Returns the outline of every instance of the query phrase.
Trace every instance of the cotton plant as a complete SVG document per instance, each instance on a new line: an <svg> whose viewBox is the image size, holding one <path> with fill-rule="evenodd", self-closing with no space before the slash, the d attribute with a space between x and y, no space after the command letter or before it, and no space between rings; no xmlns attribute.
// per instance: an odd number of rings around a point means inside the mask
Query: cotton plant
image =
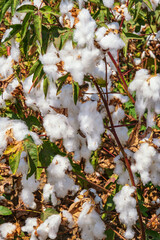
<svg viewBox="0 0 160 240"><path fill-rule="evenodd" d="M101 239L105 238L106 223L100 218L103 211L103 201L93 188L89 190L93 200L85 198L86 190L79 192L80 188L71 176L74 170L69 159L71 157L74 164L82 164L84 174L94 174L94 168L90 161L92 153L102 146L101 137L104 133L111 136L121 151L114 159L115 168L113 173L118 175L117 184L123 185L122 190L116 193L113 199L121 222L126 225L126 231L124 235L126 239L132 239L134 235L133 227L138 219L138 214L136 208L136 185L141 182L145 185L151 181L154 186L159 185L160 159L157 148L160 146L159 139L153 139L152 143L147 136L139 146L136 152L127 149L128 135L128 129L125 125L114 129L115 125L120 125L125 116L125 112L121 106L128 101L130 96L126 90L128 96L113 92L115 79L119 76L123 81L123 74L120 69L121 63L120 52L127 45L122 37L123 24L133 19L126 0L121 0L117 6L115 0L103 1L101 10L106 9L112 15L110 23L105 17L102 25L100 18L92 13L92 6L85 8L90 1L84 0L73 1L65 0L53 4L60 13L53 15L51 3L47 6L45 1L36 0L32 1L24 1L15 8L15 12L11 19L11 24L18 24L23 26L26 19L26 12L17 9L29 4L29 11L37 17L38 24L31 20L25 30L31 34L30 42L35 37L38 48L34 57L27 55L26 61L31 61L30 65L38 63L43 72L42 77L36 76L38 68L31 75L27 66L28 77L22 80L14 65L18 66L19 61L23 61L25 44L26 38L20 39L23 33L22 29L10 39L11 49L7 57L0 56L0 80L5 83L8 78L13 75L13 80L8 83L0 97L0 109L6 108L8 103L15 104L14 90L21 85L23 93L23 103L29 111L40 117L40 130L33 125L31 131L23 120L13 120L6 117L0 117L0 155L2 155L10 144L24 143L26 136L31 136L33 146L41 153L45 144L52 146L62 144L66 155L55 155L50 158L50 163L45 167L47 178L42 190L43 205L51 203L53 208L58 209L62 199L68 196L75 196L74 204L81 204L76 223L74 217L69 210L63 210L58 214L53 214L39 225L36 218L27 218L21 231L29 234L31 240L56 239L63 218L67 220L67 225L71 230L77 225L82 239ZM147 69L137 70L135 77L128 87L131 93L136 92L136 99L135 108L140 120L147 109L147 127L153 127L155 114L160 114L159 86L160 74L151 75ZM28 177L28 153L25 146L19 154L19 162L16 173L21 175L22 190L20 196L26 208L34 209L38 208L34 194L40 188L40 182L37 178L37 172ZM11 223L0 225L0 237L4 239L17 228ZM159 32L150 34L146 40L146 46L150 46L150 42L154 40L157 44L159 37ZM10 36L12 28L8 28L3 36L2 43ZM134 63L138 68L142 62L142 58L134 58ZM151 1L152 8L156 10L159 1ZM79 92L75 102L75 87L79 85ZM44 41L44 27L49 36ZM155 54L149 50L150 57L155 60ZM43 23L42 29L37 30L37 25ZM100 206L100 215L96 210L95 206ZM88 83L88 89L83 91L83 86ZM105 130L106 123L108 128L116 131ZM71 36L66 39L67 30ZM61 86L61 81L66 78L65 83ZM141 27L140 34L146 26ZM109 116L113 121L108 123ZM101 88L100 81L105 87ZM48 45L44 51L44 44ZM9 8L8 13L14 10ZM142 8L147 6L142 3ZM65 31L60 32L65 26ZM76 16L73 14L76 8ZM107 101L108 110L105 106ZM62 88L57 91L58 86ZM116 106L115 102L120 102ZM61 38L57 39L59 34Z"/></svg>

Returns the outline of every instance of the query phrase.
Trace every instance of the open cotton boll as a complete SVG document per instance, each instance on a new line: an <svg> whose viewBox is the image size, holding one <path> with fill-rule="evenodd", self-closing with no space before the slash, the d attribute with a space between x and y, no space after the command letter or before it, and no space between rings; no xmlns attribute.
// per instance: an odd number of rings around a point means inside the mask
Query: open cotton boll
<svg viewBox="0 0 160 240"><path fill-rule="evenodd" d="M112 93L114 94L109 94L108 99L109 97L109 102L110 100L115 98L120 100L122 103L127 103L125 102L129 101L129 97L121 94Z"/></svg>
<svg viewBox="0 0 160 240"><path fill-rule="evenodd" d="M112 22L106 25L109 27L107 28L112 29L119 30L119 23L117 22Z"/></svg>
<svg viewBox="0 0 160 240"><path fill-rule="evenodd" d="M136 162L135 164L131 166L131 168L134 173L137 172L139 173L143 184L147 184L150 180L155 185L159 185L160 183L160 154L158 154L154 148L147 143L142 143L138 151L134 153L134 156L133 156Z"/></svg>
<svg viewBox="0 0 160 240"><path fill-rule="evenodd" d="M96 41L100 41L104 36L107 30L105 27L100 27L100 29L99 27L95 33L96 39Z"/></svg>
<svg viewBox="0 0 160 240"><path fill-rule="evenodd" d="M141 69L137 71L135 76L132 82L130 83L129 88L129 89L131 92L132 93L137 90L142 88L143 84L149 77L150 76L148 70L144 69Z"/></svg>
<svg viewBox="0 0 160 240"><path fill-rule="evenodd" d="M136 66L140 64L141 64L141 58L134 58L134 63Z"/></svg>
<svg viewBox="0 0 160 240"><path fill-rule="evenodd" d="M23 188L21 193L21 197L25 205L31 207L29 208L35 209L36 207L36 203L34 201L34 197L33 192L34 192L38 189L39 183L35 178L35 175L34 174L30 177L27 179L25 173L22 178L22 181L21 181Z"/></svg>
<svg viewBox="0 0 160 240"><path fill-rule="evenodd" d="M74 137L74 130L69 123L67 117L61 114L48 114L44 117L43 121L43 125L47 134L50 138L51 141L55 141L55 140L63 138L67 138Z"/></svg>
<svg viewBox="0 0 160 240"><path fill-rule="evenodd" d="M83 47L86 45L90 47L93 47L94 34L96 27L96 23L91 16L88 10L86 9L82 9L78 15L79 22L76 24L73 39L76 43L77 41L78 46ZM89 28L89 32L88 30Z"/></svg>
<svg viewBox="0 0 160 240"><path fill-rule="evenodd" d="M34 231L34 227L36 227L38 225L37 218L32 218L30 217L25 220L25 225L20 229L24 232L26 232L30 234Z"/></svg>
<svg viewBox="0 0 160 240"><path fill-rule="evenodd" d="M37 229L38 238L41 240L46 240L48 236L51 239L55 239L57 236L57 232L58 232L61 221L61 216L58 214L54 214L52 215L45 220L45 222L40 225Z"/></svg>
<svg viewBox="0 0 160 240"><path fill-rule="evenodd" d="M62 0L60 4L60 11L62 15L67 14L73 7L73 2L69 0Z"/></svg>
<svg viewBox="0 0 160 240"><path fill-rule="evenodd" d="M18 78L16 78L11 81L13 82L10 82L5 90L4 89L3 95L3 99L6 100L10 100L14 98L11 93L12 93L19 84L18 80L16 79Z"/></svg>
<svg viewBox="0 0 160 240"><path fill-rule="evenodd" d="M127 230L125 234L125 236L127 239L131 239L134 237L134 233L132 229L132 224L133 226L136 222L138 218L138 216L136 206L136 200L130 195L134 193L135 189L136 191L135 187L125 186L114 196L113 200L115 204L117 213L120 213L119 217L121 222L125 224L127 228Z"/></svg>
<svg viewBox="0 0 160 240"><path fill-rule="evenodd" d="M0 225L0 237L3 237L0 239L6 239L7 235L10 234L16 230L16 225L13 224L9 222L8 223L4 223Z"/></svg>
<svg viewBox="0 0 160 240"><path fill-rule="evenodd" d="M56 206L57 204L57 199L55 195L55 191L54 186L48 183L46 184L45 185L43 189L43 195L44 201L49 202L51 200L53 206Z"/></svg>
<svg viewBox="0 0 160 240"><path fill-rule="evenodd" d="M105 6L108 8L112 8L114 5L114 0L103 0L104 7Z"/></svg>
<svg viewBox="0 0 160 240"><path fill-rule="evenodd" d="M57 55L57 51L53 44L54 43L50 43L47 48L47 50L45 54L43 55L40 54L39 59L43 65L49 65L53 64L54 65L60 61L60 60Z"/></svg>
<svg viewBox="0 0 160 240"><path fill-rule="evenodd" d="M78 191L79 187L76 185L74 183L73 179L71 178L65 173L67 169L68 170L71 171L72 169L72 167L67 157L63 157L59 155L56 155L53 159L52 163L51 163L47 169L48 175L48 183L51 183L49 184L54 185L55 192L58 197L65 197L68 193L69 190L73 192L74 193Z"/></svg>
<svg viewBox="0 0 160 240"><path fill-rule="evenodd" d="M104 50L109 49L113 49L118 50L124 47L125 45L124 41L122 40L118 34L115 34L111 32L110 33L102 38L99 42L100 45Z"/></svg>
<svg viewBox="0 0 160 240"><path fill-rule="evenodd" d="M2 56L1 58L0 56L0 73L2 76L3 77L1 80L1 81L5 80L3 78L6 78L10 76L9 75L13 74L12 63L12 57L10 56L6 58L7 57Z"/></svg>
<svg viewBox="0 0 160 240"><path fill-rule="evenodd" d="M90 150L96 150L98 147L101 141L101 137L100 135L104 132L104 128L103 121L101 114L97 111L97 102L93 102L87 101L89 102L86 102L80 106L80 110L79 112L78 119L80 124L80 128L87 138L88 148Z"/></svg>
<svg viewBox="0 0 160 240"><path fill-rule="evenodd" d="M74 221L71 213L70 213L66 210L62 210L63 217L67 218L68 222L69 222L68 227L71 228L73 227L74 223Z"/></svg>
<svg viewBox="0 0 160 240"><path fill-rule="evenodd" d="M23 173L21 174L26 174L27 176L28 169L28 165L26 161L25 160L25 159L27 156L26 152L24 150L21 154L19 163L18 168L16 173L18 174Z"/></svg>
<svg viewBox="0 0 160 240"><path fill-rule="evenodd" d="M34 6L38 7L39 9L41 5L42 7L42 0L34 0Z"/></svg>
<svg viewBox="0 0 160 240"><path fill-rule="evenodd" d="M14 61L18 62L19 61L20 53L19 44L20 43L16 42L15 41L12 37L11 42L11 56Z"/></svg>
<svg viewBox="0 0 160 240"><path fill-rule="evenodd" d="M91 212L89 212L90 210L93 206L91 203L87 202L85 202L82 206L82 210L78 218L78 220L77 222L79 227L81 231L81 238L84 240L88 240L88 239L92 240L97 239L102 239L107 236L104 235L105 228L105 225L103 221L101 219L98 213L97 213L93 208Z"/></svg>

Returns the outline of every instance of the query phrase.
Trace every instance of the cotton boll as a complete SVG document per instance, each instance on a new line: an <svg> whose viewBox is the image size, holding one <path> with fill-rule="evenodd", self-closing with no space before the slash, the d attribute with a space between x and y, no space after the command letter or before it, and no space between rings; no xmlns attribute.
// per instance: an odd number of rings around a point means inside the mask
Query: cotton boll
<svg viewBox="0 0 160 240"><path fill-rule="evenodd" d="M26 161L25 160L25 159L27 156L26 152L22 151L24 152L21 153L20 160L16 174L17 173L18 174L22 173L23 174L27 174L28 170L28 165Z"/></svg>
<svg viewBox="0 0 160 240"><path fill-rule="evenodd" d="M127 226L127 230L125 236L126 238L130 239L131 236L133 239L134 234L132 229L132 225L135 224L138 218L138 216L136 208L136 201L132 196L131 198L131 194L133 194L135 190L135 187L125 186L114 196L113 200L116 206L116 210L119 214L120 213L119 217L122 223L123 223Z"/></svg>
<svg viewBox="0 0 160 240"><path fill-rule="evenodd" d="M78 119L80 123L80 128L87 138L88 146L89 150L96 150L99 145L101 140L100 136L104 131L103 121L101 116L100 113L98 113L96 109L97 107L97 103L95 102L90 102L88 101L80 106L80 111L78 117Z"/></svg>
<svg viewBox="0 0 160 240"><path fill-rule="evenodd" d="M18 62L19 61L20 53L19 44L17 41L16 43L14 39L11 39L11 56L14 61Z"/></svg>
<svg viewBox="0 0 160 240"><path fill-rule="evenodd" d="M113 8L114 2L114 0L103 0L104 7L105 6L108 8Z"/></svg>
<svg viewBox="0 0 160 240"><path fill-rule="evenodd" d="M45 222L40 225L37 229L37 233L40 240L46 240L48 236L51 239L55 239L57 236L57 232L58 232L61 221L61 218L59 214L54 214L52 215L45 220Z"/></svg>
<svg viewBox="0 0 160 240"><path fill-rule="evenodd" d="M37 218L27 218L25 221L25 225L20 229L24 232L26 232L30 234L34 231L34 227L36 227L38 225Z"/></svg>
<svg viewBox="0 0 160 240"><path fill-rule="evenodd" d="M16 225L13 224L9 222L8 223L4 223L0 225L0 237L2 237L2 239L6 239L7 235L10 234L16 230Z"/></svg>
<svg viewBox="0 0 160 240"><path fill-rule="evenodd" d="M52 205L55 206L57 205L57 199L55 195L55 191L54 186L48 183L47 185L46 183L43 189L43 195L44 201L49 202L51 198Z"/></svg>
<svg viewBox="0 0 160 240"><path fill-rule="evenodd" d="M75 25L76 29L75 28L73 39L77 42L78 46L83 47L86 45L90 47L94 47L93 46L94 33L96 28L96 23L91 16L88 10L86 9L82 9L78 15L79 22ZM89 32L88 30L89 28Z"/></svg>
<svg viewBox="0 0 160 240"><path fill-rule="evenodd" d="M41 5L42 7L42 1L40 0L34 0L34 6L38 7L39 9Z"/></svg>
<svg viewBox="0 0 160 240"><path fill-rule="evenodd" d="M107 30L105 27L100 27L100 29L99 27L95 33L96 37L96 41L100 41L104 36Z"/></svg>
<svg viewBox="0 0 160 240"><path fill-rule="evenodd" d="M62 211L63 217L67 218L68 222L69 222L68 227L71 228L73 227L74 223L73 219L72 214L67 211L68 210L64 210Z"/></svg>
<svg viewBox="0 0 160 240"><path fill-rule="evenodd" d="M118 50L124 47L125 45L125 44L121 38L120 38L118 34L115 34L111 32L110 33L102 38L99 42L100 45L104 50L109 49L113 49Z"/></svg>
<svg viewBox="0 0 160 240"><path fill-rule="evenodd" d="M67 157L61 157L60 155L56 155L53 160L52 162L47 169L48 175L48 182L52 185L54 185L55 192L58 197L65 197L68 193L69 190L73 192L74 194L77 190L78 192L79 187L75 185L73 179L68 176L65 172L67 171L65 170L72 170L72 167Z"/></svg>
<svg viewBox="0 0 160 240"><path fill-rule="evenodd" d="M136 66L140 64L141 64L141 58L134 58L134 63Z"/></svg>
<svg viewBox="0 0 160 240"><path fill-rule="evenodd" d="M50 43L47 48L47 50L45 54L43 55L40 54L39 59L43 65L49 65L58 63L60 61L57 55L57 51L53 44L54 43Z"/></svg>
<svg viewBox="0 0 160 240"><path fill-rule="evenodd" d="M81 237L83 240L87 240L89 239L91 240L97 238L97 239L101 239L105 237L104 233L105 229L105 225L103 221L101 219L99 215L94 209L89 213L88 213L90 209L92 206L89 202L85 202L82 206L82 211L80 214L77 222L79 227L81 231Z"/></svg>
<svg viewBox="0 0 160 240"><path fill-rule="evenodd" d="M73 2L69 0L62 0L60 4L60 11L62 15L67 14L73 7Z"/></svg>
<svg viewBox="0 0 160 240"><path fill-rule="evenodd" d="M23 202L27 207L28 205L31 209L35 209L36 207L36 203L34 201L34 195L33 194L29 189L25 188L24 188L21 193L21 197Z"/></svg>
<svg viewBox="0 0 160 240"><path fill-rule="evenodd" d="M13 74L12 63L12 57L10 56L6 58L3 56L1 57L0 58L0 74L1 74L3 78L5 78L9 77L9 75ZM2 82L4 79L1 79Z"/></svg>
<svg viewBox="0 0 160 240"><path fill-rule="evenodd" d="M93 174L94 173L94 169L91 163L87 160L85 163L85 165L84 172L88 174Z"/></svg>
<svg viewBox="0 0 160 240"><path fill-rule="evenodd" d="M117 22L112 22L108 24L107 25L109 29L114 29L117 30L115 29L119 30L119 23Z"/></svg>
<svg viewBox="0 0 160 240"><path fill-rule="evenodd" d="M43 124L47 134L50 138L51 141L54 141L58 139L72 137L74 136L74 130L70 125L68 121L67 117L61 114L48 114L44 117L43 122Z"/></svg>

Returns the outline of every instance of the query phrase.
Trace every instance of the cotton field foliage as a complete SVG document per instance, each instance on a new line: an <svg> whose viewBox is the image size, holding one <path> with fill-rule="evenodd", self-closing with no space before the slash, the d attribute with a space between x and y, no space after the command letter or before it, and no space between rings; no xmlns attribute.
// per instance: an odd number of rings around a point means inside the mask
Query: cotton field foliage
<svg viewBox="0 0 160 240"><path fill-rule="evenodd" d="M107 226L109 217L106 213L108 208L107 202L110 196L117 212L121 223L125 225L125 229L122 233L126 239L136 238L134 227L141 216L138 212L137 189L142 185L151 184L156 187L160 185L160 140L152 131L157 122L157 117L160 113L160 75L158 71L156 56L159 47L160 31L153 29L151 34L145 32L148 23L142 26L141 19L133 26L133 22L142 17L141 11L149 14L159 6L159 1L144 1L136 12L137 2L108 0L98 1L79 0L75 1L70 0L52 1L35 0L31 1L24 0L4 8L0 14L0 18L7 17L3 24L7 29L0 34L2 47L0 51L0 157L10 165L10 173L17 174L16 177L20 179L19 199L21 206L34 212L39 211L38 207L42 205L44 214L50 205L51 213L46 217L26 217L21 230L33 240L57 239L61 227L73 232L76 228L79 236L84 240L107 239L107 231L113 229ZM108 191L108 187L99 186L99 192L92 188L83 190L91 174L93 180L96 176L107 175L107 182L112 176L117 187L114 193L107 194L101 198L101 190ZM14 233L18 234L17 227L13 222L0 224L0 239L5 239ZM109 176L105 166L100 175L99 161L108 161L114 165L113 175ZM144 37L145 47L140 55L136 52L136 44ZM109 143L112 149L105 149L113 158L113 163L107 155L101 156L101 148ZM142 124L142 119L147 129L141 136L135 129ZM133 137L128 124L130 118L135 125ZM152 69L145 58L154 63L154 75ZM35 194L41 194L40 201ZM93 187L97 184L89 180ZM68 204L63 209L66 198ZM159 214L159 208L155 212ZM46 177L43 182L42 176ZM132 112L128 114L131 108Z"/></svg>

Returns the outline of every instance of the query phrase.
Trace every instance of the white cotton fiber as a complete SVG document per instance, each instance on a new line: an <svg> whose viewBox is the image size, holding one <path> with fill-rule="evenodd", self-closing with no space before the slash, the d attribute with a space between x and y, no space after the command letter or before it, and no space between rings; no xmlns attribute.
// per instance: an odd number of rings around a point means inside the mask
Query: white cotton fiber
<svg viewBox="0 0 160 240"><path fill-rule="evenodd" d="M103 121L102 117L98 111L97 110L97 102L93 102L90 101L86 102L80 106L80 111L78 117L78 119L80 123L80 128L82 132L86 135L88 145L88 149L91 150L96 150L98 147L101 141L101 135L104 131Z"/></svg>
<svg viewBox="0 0 160 240"><path fill-rule="evenodd" d="M105 6L108 8L112 8L114 4L114 0L103 0L104 7Z"/></svg>
<svg viewBox="0 0 160 240"><path fill-rule="evenodd" d="M147 143L142 143L138 151L134 153L133 158L134 156L135 161L136 161L134 165L131 166L131 168L134 173L137 172L139 173L143 184L147 184L150 180L154 185L159 185L160 183L160 154L157 153L153 146L151 146Z"/></svg>
<svg viewBox="0 0 160 240"><path fill-rule="evenodd" d="M55 191L54 186L48 183L46 184L45 185L43 189L43 197L45 202L49 202L51 200L53 206L56 206L57 204L57 199L55 195Z"/></svg>
<svg viewBox="0 0 160 240"><path fill-rule="evenodd" d="M124 41L122 40L118 34L115 34L111 32L110 33L102 38L99 42L100 45L104 50L109 49L113 49L118 50L124 47L125 45Z"/></svg>
<svg viewBox="0 0 160 240"><path fill-rule="evenodd" d="M43 121L43 125L45 129L48 136L49 136L51 141L54 141L58 139L65 138L73 137L74 135L74 130L69 123L69 122L66 116L62 114L48 114L44 117Z"/></svg>
<svg viewBox="0 0 160 240"><path fill-rule="evenodd" d="M61 221L61 218L59 214L54 214L52 215L45 220L45 222L40 225L37 229L38 238L41 240L46 240L48 236L51 239L55 239L57 236L57 232L58 232Z"/></svg>
<svg viewBox="0 0 160 240"><path fill-rule="evenodd" d="M78 17L79 21L76 25L75 28L76 26L75 32L74 30L74 35L73 40L77 42L78 46L83 47L86 45L92 47L93 45L94 34L96 27L96 23L91 16L88 10L86 9L82 9L79 14Z"/></svg>
<svg viewBox="0 0 160 240"><path fill-rule="evenodd" d="M18 62L19 60L20 54L19 43L17 42L13 39L11 39L11 56L14 61Z"/></svg>
<svg viewBox="0 0 160 240"><path fill-rule="evenodd" d="M138 218L138 216L136 206L136 201L132 196L131 198L131 194L133 194L135 190L135 187L125 186L114 196L113 200L116 206L116 211L121 214L119 216L121 222L125 224L127 228L125 235L125 236L127 239L131 239L134 237L134 233L132 229L132 224L133 226L136 222Z"/></svg>
<svg viewBox="0 0 160 240"><path fill-rule="evenodd" d="M1 74L3 78L5 78L9 77L9 75L13 74L12 63L12 57L10 56L6 58L7 57L2 56L1 58L0 56L0 74ZM0 79L3 80L5 79Z"/></svg>
<svg viewBox="0 0 160 240"><path fill-rule="evenodd" d="M29 218L31 217L27 218L25 221L25 225L20 229L24 232L26 232L30 234L34 231L34 227L36 227L38 225L37 218Z"/></svg>
<svg viewBox="0 0 160 240"><path fill-rule="evenodd" d="M48 183L51 183L49 184L54 185L56 196L61 197L65 197L68 193L68 191L71 191L73 194L78 191L79 187L76 185L75 184L72 178L71 178L65 173L67 170L71 171L72 169L72 167L67 157L63 157L59 155L56 155L47 169L48 175Z"/></svg>
<svg viewBox="0 0 160 240"><path fill-rule="evenodd" d="M71 213L70 213L66 210L62 210L63 217L67 218L68 223L69 221L68 227L71 228L73 227L74 223L73 218Z"/></svg>
<svg viewBox="0 0 160 240"><path fill-rule="evenodd" d="M33 192L34 192L38 189L39 183L35 178L35 175L34 174L30 177L27 179L27 177L24 173L22 179L21 183L22 181L22 186L23 188L21 193L21 197L25 205L31 207L29 208L35 209L36 207L36 203L34 201L34 197Z"/></svg>
<svg viewBox="0 0 160 240"><path fill-rule="evenodd" d="M105 229L105 225L103 221L101 219L98 213L93 209L89 212L93 205L88 202L85 202L82 206L82 210L78 218L78 220L77 222L79 227L81 231L81 238L84 240L88 240L88 239L92 240L97 239L102 239L105 237L104 233Z"/></svg>
<svg viewBox="0 0 160 240"><path fill-rule="evenodd" d="M8 233L9 234L10 234L15 231L16 227L17 226L9 222L8 223L4 223L0 225L0 236L1 240L6 239Z"/></svg>

